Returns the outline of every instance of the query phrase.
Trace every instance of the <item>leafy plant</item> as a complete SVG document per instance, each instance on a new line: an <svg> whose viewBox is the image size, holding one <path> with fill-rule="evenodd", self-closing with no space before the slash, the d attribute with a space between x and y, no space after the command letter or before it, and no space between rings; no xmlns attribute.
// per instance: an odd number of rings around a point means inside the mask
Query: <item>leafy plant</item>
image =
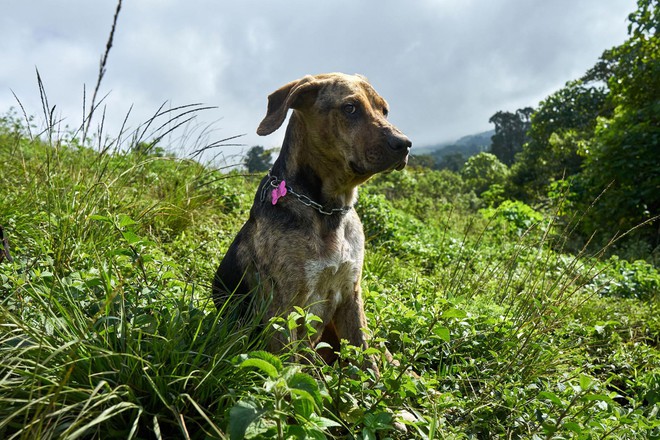
<svg viewBox="0 0 660 440"><path fill-rule="evenodd" d="M576 149L593 148L588 135L595 129L604 149L645 131L640 125L623 136L621 129L632 121L631 104L646 103L646 89L640 92L647 71L635 71L633 60L655 43L648 30L651 2L641 0L632 40L616 54L627 77L623 83L610 85L618 107L602 114L601 91L570 88L550 98L532 118L532 138L521 154L532 153L542 139L553 145L550 175L539 175L540 188L523 187L531 193L541 190L555 205L549 213L544 199L534 206L504 199L509 188L501 183L504 167L493 175L419 169L378 176L362 187L357 208L368 240L362 284L371 346L366 350L342 342L336 364L324 365L308 342L319 322L308 310L297 309L265 326L257 313L253 322L235 323L228 303L218 312L212 302L209 285L218 263L248 214L259 179L173 155L165 141L170 126L181 126L200 106L159 111L126 140L89 136L89 126L70 132L58 128L47 105L42 128L32 117L18 118L14 112L0 118L0 223L12 257L0 260L0 437L9 439L54 438L449 438L590 438L660 439L660 343L659 276L647 241L625 254L646 253L647 261L600 256L623 249L618 241L595 253L571 234L590 213L579 211L587 179L557 179L557 171ZM263 341L275 330L286 344L282 354L264 353ZM573 125L564 131L555 116L566 117ZM576 97L577 112L560 106ZM381 376L368 367L375 358ZM594 121L592 110L609 119ZM386 349L394 355L395 363L387 362ZM606 133L611 122L617 133Z"/></svg>
<svg viewBox="0 0 660 440"><path fill-rule="evenodd" d="M660 297L660 275L656 269L651 265L643 260L637 260L632 263L612 255L603 271L594 280L594 284L601 295L610 296L617 296L625 298L636 298L645 301L657 301Z"/></svg>
<svg viewBox="0 0 660 440"><path fill-rule="evenodd" d="M267 352L257 351L243 357L238 365L239 369L252 369L262 375L262 385L254 389L252 393L237 402L230 411L228 430L231 439L255 438L275 438L279 439L298 438L311 438L326 439L325 432L330 428L341 426L337 422L321 416L324 403L331 400L326 390L310 375L301 371L302 367L298 365L284 366L279 358Z"/></svg>
<svg viewBox="0 0 660 440"><path fill-rule="evenodd" d="M489 208L482 211L483 215L487 218L494 219L504 224L505 228L509 233L520 236L524 233L540 223L544 220L543 215L535 211L534 209L522 202L518 201L505 200L496 208Z"/></svg>

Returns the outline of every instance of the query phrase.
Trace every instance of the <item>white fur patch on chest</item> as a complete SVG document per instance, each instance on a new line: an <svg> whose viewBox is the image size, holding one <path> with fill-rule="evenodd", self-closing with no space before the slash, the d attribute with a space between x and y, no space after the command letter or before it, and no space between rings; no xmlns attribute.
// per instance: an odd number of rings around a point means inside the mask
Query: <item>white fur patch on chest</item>
<svg viewBox="0 0 660 440"><path fill-rule="evenodd" d="M360 250L349 244L345 243L342 249L327 256L307 261L304 268L308 291L307 297L305 302L307 306L312 306L312 310L333 310L348 296L352 294L361 272L362 259Z"/></svg>

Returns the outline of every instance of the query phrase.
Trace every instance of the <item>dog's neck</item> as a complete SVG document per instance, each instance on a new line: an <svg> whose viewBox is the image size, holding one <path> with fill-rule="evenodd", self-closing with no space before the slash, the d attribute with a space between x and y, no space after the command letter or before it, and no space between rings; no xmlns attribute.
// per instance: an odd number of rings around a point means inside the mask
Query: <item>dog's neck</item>
<svg viewBox="0 0 660 440"><path fill-rule="evenodd" d="M287 181L287 184L329 209L353 206L357 200L357 187L359 183L346 178L342 179L340 175L351 175L349 171L342 173L336 171L338 165L325 163L323 158L314 157L309 153L315 149L309 147L311 142L319 141L306 138L303 123L294 112L288 125L280 154L273 166L273 174Z"/></svg>

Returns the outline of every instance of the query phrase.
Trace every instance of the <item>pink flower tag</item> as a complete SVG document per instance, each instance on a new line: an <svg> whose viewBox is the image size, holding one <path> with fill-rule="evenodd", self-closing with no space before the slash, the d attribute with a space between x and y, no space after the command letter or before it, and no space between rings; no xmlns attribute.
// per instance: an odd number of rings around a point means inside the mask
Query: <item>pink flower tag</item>
<svg viewBox="0 0 660 440"><path fill-rule="evenodd" d="M280 183L276 188L272 190L271 197L272 205L275 205L280 198L285 196L287 194L287 190L285 181L284 180L280 182Z"/></svg>

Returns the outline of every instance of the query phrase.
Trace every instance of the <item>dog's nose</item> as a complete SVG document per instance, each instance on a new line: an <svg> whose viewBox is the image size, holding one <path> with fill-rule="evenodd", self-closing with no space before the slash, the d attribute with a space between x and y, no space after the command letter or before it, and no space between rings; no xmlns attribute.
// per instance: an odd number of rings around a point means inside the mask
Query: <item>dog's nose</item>
<svg viewBox="0 0 660 440"><path fill-rule="evenodd" d="M411 149L412 143L405 135L396 133L398 134L391 134L388 138L387 142L390 149L397 152Z"/></svg>

